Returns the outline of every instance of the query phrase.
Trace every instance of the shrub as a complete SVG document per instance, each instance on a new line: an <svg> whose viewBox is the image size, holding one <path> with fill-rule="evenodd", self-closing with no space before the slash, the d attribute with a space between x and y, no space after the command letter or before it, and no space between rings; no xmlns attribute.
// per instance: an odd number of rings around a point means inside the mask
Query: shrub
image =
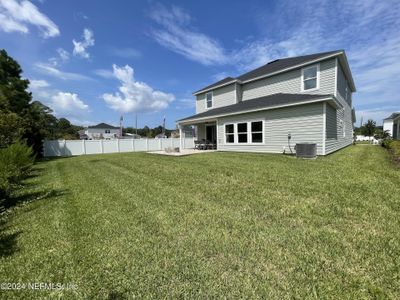
<svg viewBox="0 0 400 300"><path fill-rule="evenodd" d="M9 199L10 195L13 190L17 188L21 185L21 181L28 175L33 165L34 161L34 157L32 148L27 146L25 142L18 142L11 145L6 148L0 149L0 200Z"/></svg>
<svg viewBox="0 0 400 300"><path fill-rule="evenodd" d="M382 141L382 146L386 148L393 154L395 161L396 161L400 162L400 141L398 140L387 139Z"/></svg>

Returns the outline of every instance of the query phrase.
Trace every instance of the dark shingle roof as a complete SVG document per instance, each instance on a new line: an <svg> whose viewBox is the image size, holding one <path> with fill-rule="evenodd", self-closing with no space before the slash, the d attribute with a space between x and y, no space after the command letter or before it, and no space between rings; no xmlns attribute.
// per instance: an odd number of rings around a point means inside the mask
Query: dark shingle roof
<svg viewBox="0 0 400 300"><path fill-rule="evenodd" d="M324 57L329 55L338 54L345 50L336 50L332 51L319 53L308 55L286 58L278 59L270 62L258 68L241 75L235 78L229 77L210 85L203 88L193 93L195 94L201 91L209 89L215 87L233 80L246 81L270 74L292 67L317 59Z"/></svg>
<svg viewBox="0 0 400 300"><path fill-rule="evenodd" d="M112 126L108 124L104 123L99 123L99 124L92 126L88 126L88 128L101 129L119 129L119 127Z"/></svg>
<svg viewBox="0 0 400 300"><path fill-rule="evenodd" d="M231 77L227 77L217 82L203 88L202 89L195 92L196 93L202 90L204 90L212 88L216 86L218 86L229 82L235 80L235 78Z"/></svg>
<svg viewBox="0 0 400 300"><path fill-rule="evenodd" d="M236 78L242 81L245 81L259 77L268 74L272 73L301 64L329 55L342 52L342 50L336 50L338 51L333 51L314 54L302 56L278 59L256 69L239 76Z"/></svg>
<svg viewBox="0 0 400 300"><path fill-rule="evenodd" d="M208 110L204 112L179 120L180 121L187 121L192 119L213 117L218 115L233 114L238 113L265 108L266 109L271 107L289 104L295 104L299 102L311 101L322 98L333 97L329 94L289 94L279 93L254 99L250 100L242 101L238 103L231 105Z"/></svg>
<svg viewBox="0 0 400 300"><path fill-rule="evenodd" d="M385 118L385 120L388 119L393 119L400 115L400 112L396 112L398 113L392 113L389 117Z"/></svg>

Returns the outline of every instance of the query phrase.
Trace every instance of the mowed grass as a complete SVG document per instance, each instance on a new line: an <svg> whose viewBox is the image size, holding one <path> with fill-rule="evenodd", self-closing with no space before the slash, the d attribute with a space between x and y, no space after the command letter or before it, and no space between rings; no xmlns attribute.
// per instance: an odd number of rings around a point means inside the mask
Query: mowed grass
<svg viewBox="0 0 400 300"><path fill-rule="evenodd" d="M302 160L280 155L240 153L212 153L182 157L170 157L138 153L85 156L44 161L36 165L36 175L27 181L27 186L19 196L22 200L35 200L21 205L2 217L0 253L0 282L23 283L35 282L75 284L76 290L0 290L2 298L62 297L95 299L102 298L234 298L316 298L345 299L400 298L400 170L392 164L386 151L377 146L351 146L334 154L314 160Z"/></svg>

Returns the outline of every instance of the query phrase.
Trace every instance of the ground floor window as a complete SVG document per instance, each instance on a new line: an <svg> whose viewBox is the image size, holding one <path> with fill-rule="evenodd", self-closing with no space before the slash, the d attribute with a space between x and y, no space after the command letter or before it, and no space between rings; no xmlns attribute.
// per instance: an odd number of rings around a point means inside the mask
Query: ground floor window
<svg viewBox="0 0 400 300"><path fill-rule="evenodd" d="M226 123L225 128L226 143L234 143L234 124L227 124Z"/></svg>
<svg viewBox="0 0 400 300"><path fill-rule="evenodd" d="M261 121L257 121L255 122L251 122L251 142L254 143L262 143L263 141L263 122Z"/></svg>
<svg viewBox="0 0 400 300"><path fill-rule="evenodd" d="M227 143L248 144L252 144L263 143L264 127L264 121L253 121L241 122L230 124L225 124L225 142Z"/></svg>
<svg viewBox="0 0 400 300"><path fill-rule="evenodd" d="M248 142L248 138L247 123L239 123L237 124L238 132L238 143L246 143Z"/></svg>

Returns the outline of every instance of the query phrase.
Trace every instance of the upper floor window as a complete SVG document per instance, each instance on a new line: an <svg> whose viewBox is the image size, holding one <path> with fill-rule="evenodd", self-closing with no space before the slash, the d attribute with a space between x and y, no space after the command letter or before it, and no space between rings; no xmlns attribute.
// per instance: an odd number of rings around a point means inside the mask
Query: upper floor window
<svg viewBox="0 0 400 300"><path fill-rule="evenodd" d="M320 64L305 68L302 69L302 91L306 91L318 89L319 87L319 65Z"/></svg>
<svg viewBox="0 0 400 300"><path fill-rule="evenodd" d="M106 135L108 133L109 135L110 131L111 130L106 129L105 131Z"/></svg>
<svg viewBox="0 0 400 300"><path fill-rule="evenodd" d="M207 94L206 92L206 108L212 108L213 104L213 94L212 92L208 92Z"/></svg>

